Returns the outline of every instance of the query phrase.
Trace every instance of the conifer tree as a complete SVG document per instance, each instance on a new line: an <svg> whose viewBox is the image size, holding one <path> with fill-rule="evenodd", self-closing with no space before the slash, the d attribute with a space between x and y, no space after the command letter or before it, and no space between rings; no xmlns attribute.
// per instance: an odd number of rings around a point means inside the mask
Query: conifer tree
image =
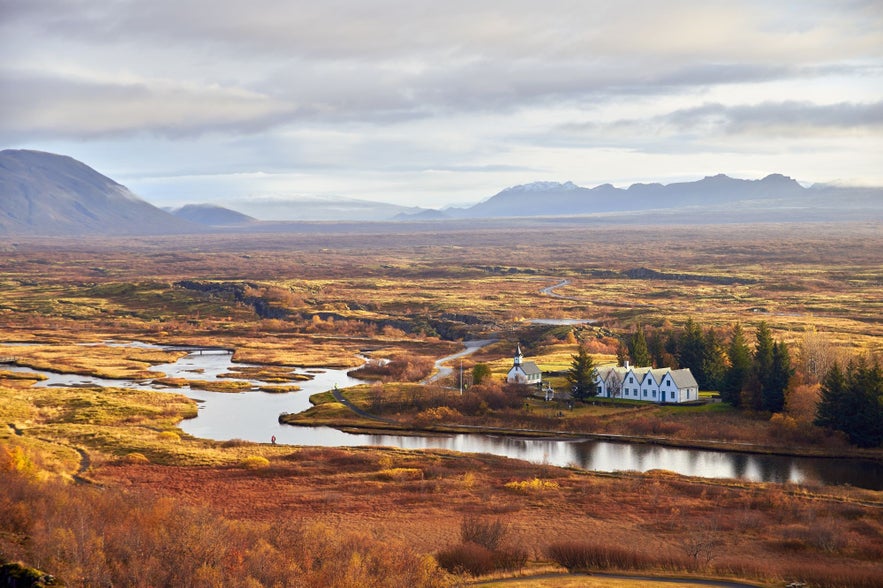
<svg viewBox="0 0 883 588"><path fill-rule="evenodd" d="M726 372L720 391L721 400L735 407L741 406L741 394L750 377L752 365L752 356L741 325L737 323L733 325L727 356L730 364Z"/></svg>
<svg viewBox="0 0 883 588"><path fill-rule="evenodd" d="M635 367L648 367L652 365L650 356L645 336L642 327L639 326L632 342L632 346L630 354Z"/></svg>
<svg viewBox="0 0 883 588"><path fill-rule="evenodd" d="M683 368L689 368L701 389L707 389L707 384L704 371L705 345L701 327L690 318L685 323L684 332L679 340L678 349L678 363Z"/></svg>
<svg viewBox="0 0 883 588"><path fill-rule="evenodd" d="M572 361L571 366L567 373L567 379L571 387L571 395L576 400L584 401L587 398L596 394L596 388L594 380L594 367L592 359L585 347L581 344L578 349L578 353L572 356Z"/></svg>
<svg viewBox="0 0 883 588"><path fill-rule="evenodd" d="M725 357L725 352L723 344L718 335L713 328L709 328L703 335L703 347L702 372L704 376L704 388L707 390L720 390L723 382L727 367Z"/></svg>
<svg viewBox="0 0 883 588"><path fill-rule="evenodd" d="M769 385L772 372L773 356L773 352L775 344L770 330L764 321L761 321L755 334L756 340L753 362L754 393L752 396L753 404L752 408L756 410L762 410L764 405L764 396Z"/></svg>
<svg viewBox="0 0 883 588"><path fill-rule="evenodd" d="M836 362L825 376L822 383L820 401L817 407L815 424L844 432L852 443L861 447L878 447L883 445L883 372L876 360L871 366L864 360L851 362L844 373Z"/></svg>
<svg viewBox="0 0 883 588"><path fill-rule="evenodd" d="M785 401L785 393L790 379L793 374L788 350L785 342L779 342L773 346L773 355L770 375L766 384L762 390L762 409L770 412L780 412L784 409Z"/></svg>

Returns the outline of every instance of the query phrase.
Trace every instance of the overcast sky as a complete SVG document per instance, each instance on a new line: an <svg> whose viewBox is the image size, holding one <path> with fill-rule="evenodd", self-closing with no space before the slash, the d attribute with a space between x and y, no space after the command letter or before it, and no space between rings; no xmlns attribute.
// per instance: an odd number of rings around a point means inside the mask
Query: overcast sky
<svg viewBox="0 0 883 588"><path fill-rule="evenodd" d="M39 149L73 156L159 205L250 199L341 196L428 207L477 202L508 186L540 180L571 181L584 186L691 180L719 173L753 179L778 171L806 183L834 181L883 185L883 0L782 1L406 0L248 0L0 0L0 147Z"/></svg>

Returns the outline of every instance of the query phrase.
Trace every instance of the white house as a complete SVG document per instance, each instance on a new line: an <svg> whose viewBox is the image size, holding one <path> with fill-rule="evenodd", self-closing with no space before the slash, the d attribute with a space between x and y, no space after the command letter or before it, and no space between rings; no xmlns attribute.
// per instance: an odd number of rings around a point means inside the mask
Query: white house
<svg viewBox="0 0 883 588"><path fill-rule="evenodd" d="M542 386L542 372L534 362L524 362L519 343L517 346L512 367L507 374L507 383L529 384L538 386Z"/></svg>
<svg viewBox="0 0 883 588"><path fill-rule="evenodd" d="M604 366L595 369L596 395L600 397L609 397L660 403L678 403L698 401L698 385L689 368L674 370L668 368L632 367L626 362L625 366Z"/></svg>

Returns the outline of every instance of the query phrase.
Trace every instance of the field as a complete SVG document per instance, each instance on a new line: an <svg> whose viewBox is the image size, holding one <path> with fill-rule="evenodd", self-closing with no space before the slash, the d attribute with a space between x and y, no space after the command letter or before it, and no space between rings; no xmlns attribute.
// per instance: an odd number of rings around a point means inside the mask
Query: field
<svg viewBox="0 0 883 588"><path fill-rule="evenodd" d="M144 380L159 377L150 367L176 359L181 352L109 345L108 340L232 348L236 360L265 365L253 374L284 392L298 383L279 379L279 366L357 367L365 357L399 362L395 377L343 393L364 410L392 416L409 429L444 425L430 404L445 388L417 384L434 360L460 350L462 339L499 339L466 360L465 369L486 362L497 381L508 368L516 341L545 371L565 371L580 339L598 362L615 361L617 339L639 326L680 327L690 318L706 326L723 328L740 321L749 333L764 319L776 337L793 345L799 376L805 341L821 339L842 357L883 352L883 235L876 224L766 225L662 228L646 232L597 224L537 221L516 227L481 221L472 230L403 225L382 234L334 224L309 233L72 241L56 240L0 242L0 359L47 371ZM511 462L497 457L379 449L315 449L193 439L177 427L198 411L194 402L172 393L105 388L42 388L0 364L0 463L7 496L0 505L0 558L37 566L75 585L100 584L129 573L143 576L143 586L166 582L213 586L220 576L237 585L316 581L330 585L448 585L468 579L440 570L436 561L468 555L457 550L467 518L505 522L504 552L517 571L564 571L559 555L616 547L631 550L609 566L615 571L742 578L766 586L799 579L818 586L873 586L883 577L883 498L880 493L841 487L803 487L686 479L663 472L605 475ZM668 436L673 443L752 442L774 449L858 454L841 439L810 426L818 383L799 386L782 418L716 407L674 412L661 407L583 406L559 416L533 401L528 408L460 412L461 424ZM161 559L135 559L118 531L125 526L145 545L162 545L159 528L174 519L193 545L165 556L191 568L193 576L160 579ZM371 426L326 396L302 421ZM210 559L195 532L203 520L222 519L230 540ZM304 541L319 534L327 548L324 563L277 535L284 522ZM77 527L71 505L86 504L106 523L91 533ZM531 323L552 318L592 319L594 323L572 327ZM400 560L380 555L384 545L400 546ZM492 558L474 549L469 558ZM232 382L212 385L234 392ZM119 501L142 506L120 510ZM862 454L880 460L879 449Z"/></svg>

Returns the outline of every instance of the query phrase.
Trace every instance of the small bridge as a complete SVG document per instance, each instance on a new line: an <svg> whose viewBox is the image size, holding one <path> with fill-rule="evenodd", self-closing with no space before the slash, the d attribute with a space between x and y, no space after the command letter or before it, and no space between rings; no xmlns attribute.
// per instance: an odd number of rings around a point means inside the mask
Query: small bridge
<svg viewBox="0 0 883 588"><path fill-rule="evenodd" d="M190 354L195 354L199 355L208 354L227 354L231 355L235 352L235 348L217 347L195 346L169 346L164 348L169 351L184 351Z"/></svg>

